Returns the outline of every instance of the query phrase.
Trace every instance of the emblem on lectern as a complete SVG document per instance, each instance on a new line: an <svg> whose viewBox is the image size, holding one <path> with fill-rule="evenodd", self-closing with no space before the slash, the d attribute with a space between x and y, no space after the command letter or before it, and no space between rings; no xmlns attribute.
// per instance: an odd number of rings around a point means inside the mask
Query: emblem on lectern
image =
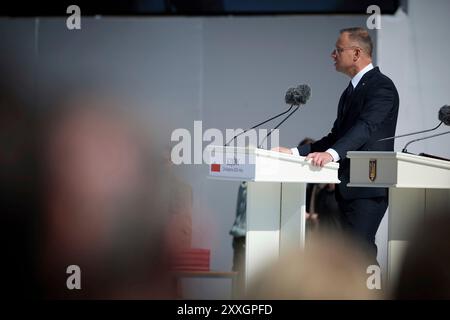
<svg viewBox="0 0 450 320"><path fill-rule="evenodd" d="M372 182L376 179L377 169L377 160L375 159L370 159L369 164L369 178Z"/></svg>

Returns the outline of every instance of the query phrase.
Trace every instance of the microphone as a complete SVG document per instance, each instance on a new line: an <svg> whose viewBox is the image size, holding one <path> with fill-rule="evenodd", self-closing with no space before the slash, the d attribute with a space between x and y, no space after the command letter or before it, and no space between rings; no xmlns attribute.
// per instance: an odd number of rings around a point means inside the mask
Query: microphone
<svg viewBox="0 0 450 320"><path fill-rule="evenodd" d="M286 93L285 98L285 100L286 104L295 106L299 106L305 104L308 100L309 99L311 94L311 90L309 86L304 84L298 86L294 88L289 88Z"/></svg>
<svg viewBox="0 0 450 320"><path fill-rule="evenodd" d="M389 140L404 137L418 134L433 131L440 127L443 123L448 126L450 125L450 107L449 105L445 105L440 108L438 115L438 118L440 122L437 126L431 129L424 130L406 134L384 138L377 140L377 142Z"/></svg>
<svg viewBox="0 0 450 320"><path fill-rule="evenodd" d="M305 85L300 85L295 88L289 88L285 95L285 103L291 106L287 110L280 113L248 129L247 129L240 133L236 135L223 146L227 146L239 136L245 133L279 117L289 112L296 106L298 107L282 121L284 121L299 108L300 104L305 104L308 99L309 99L310 95L310 90L309 86ZM263 141L267 138L270 134L268 134ZM278 126L282 124L280 123Z"/></svg>
<svg viewBox="0 0 450 320"><path fill-rule="evenodd" d="M271 129L269 133L265 137L259 145L258 148L260 148L265 141L272 133L275 130L279 127L290 117L299 109L301 105L304 105L309 99L311 95L311 90L309 86L305 84L301 84L295 88L289 88L286 93L285 98L285 102L292 105L290 106L296 106L296 108L281 121L275 128Z"/></svg>
<svg viewBox="0 0 450 320"><path fill-rule="evenodd" d="M445 125L449 126L450 124L450 105L445 105L440 108L438 116L439 120L445 124Z"/></svg>

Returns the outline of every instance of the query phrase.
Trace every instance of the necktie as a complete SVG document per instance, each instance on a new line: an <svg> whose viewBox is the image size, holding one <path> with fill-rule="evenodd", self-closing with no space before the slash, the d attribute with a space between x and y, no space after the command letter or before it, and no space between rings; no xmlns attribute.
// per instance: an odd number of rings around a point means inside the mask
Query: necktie
<svg viewBox="0 0 450 320"><path fill-rule="evenodd" d="M352 82L350 81L349 85L347 89L347 98L350 98L354 90Z"/></svg>
<svg viewBox="0 0 450 320"><path fill-rule="evenodd" d="M351 101L351 97L354 90L351 80L349 84L349 85L346 90L346 95L344 103L343 114L345 114L348 109L349 105Z"/></svg>

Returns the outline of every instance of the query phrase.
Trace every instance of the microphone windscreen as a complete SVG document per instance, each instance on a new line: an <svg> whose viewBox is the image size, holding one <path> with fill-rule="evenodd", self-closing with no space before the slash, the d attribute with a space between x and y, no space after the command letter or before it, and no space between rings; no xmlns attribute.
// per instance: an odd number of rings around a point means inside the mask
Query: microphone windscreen
<svg viewBox="0 0 450 320"><path fill-rule="evenodd" d="M446 126L450 125L450 107L449 105L445 105L440 108L438 117L440 121L442 121Z"/></svg>
<svg viewBox="0 0 450 320"><path fill-rule="evenodd" d="M290 88L286 91L285 98L285 103L289 105L291 105L295 104L295 101L294 97L295 93L295 88Z"/></svg>
<svg viewBox="0 0 450 320"><path fill-rule="evenodd" d="M285 103L289 105L293 105L297 106L306 103L310 97L311 93L311 88L307 85L303 84L293 88L289 88L286 93L285 98Z"/></svg>
<svg viewBox="0 0 450 320"><path fill-rule="evenodd" d="M302 104L306 104L306 103L309 99L311 95L311 90L309 86L304 84L303 85L299 85L297 88L300 94L299 95L300 100L298 101Z"/></svg>

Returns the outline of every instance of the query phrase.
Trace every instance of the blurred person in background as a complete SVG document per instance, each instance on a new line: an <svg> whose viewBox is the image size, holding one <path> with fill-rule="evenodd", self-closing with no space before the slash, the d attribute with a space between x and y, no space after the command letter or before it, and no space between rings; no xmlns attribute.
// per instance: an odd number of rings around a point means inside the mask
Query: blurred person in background
<svg viewBox="0 0 450 320"><path fill-rule="evenodd" d="M233 260L232 271L237 272L237 292L242 295L244 291L245 277L245 263L246 233L247 229L246 224L247 191L247 181L242 181L239 186L238 191L236 209L235 219L231 229L229 233L233 238L232 242L233 254Z"/></svg>
<svg viewBox="0 0 450 320"><path fill-rule="evenodd" d="M342 230L341 222L341 212L335 197L335 193L336 185L332 183L328 184L321 184L314 199L315 201L315 211L318 216L318 229L320 232L324 232Z"/></svg>
<svg viewBox="0 0 450 320"><path fill-rule="evenodd" d="M335 196L335 184L328 184L308 183L306 189L306 224L308 231L318 231L325 232L338 230L340 227L340 211ZM313 138L306 137L297 145L300 147L314 142Z"/></svg>
<svg viewBox="0 0 450 320"><path fill-rule="evenodd" d="M315 207L316 203L315 199L317 194L318 188L318 184L312 183L308 183L306 186L306 201L305 206L306 214L305 212L306 220L306 224L307 228L311 230L315 228L317 224L318 218L317 211L316 213ZM307 137L298 143L298 147L315 142L312 138Z"/></svg>

